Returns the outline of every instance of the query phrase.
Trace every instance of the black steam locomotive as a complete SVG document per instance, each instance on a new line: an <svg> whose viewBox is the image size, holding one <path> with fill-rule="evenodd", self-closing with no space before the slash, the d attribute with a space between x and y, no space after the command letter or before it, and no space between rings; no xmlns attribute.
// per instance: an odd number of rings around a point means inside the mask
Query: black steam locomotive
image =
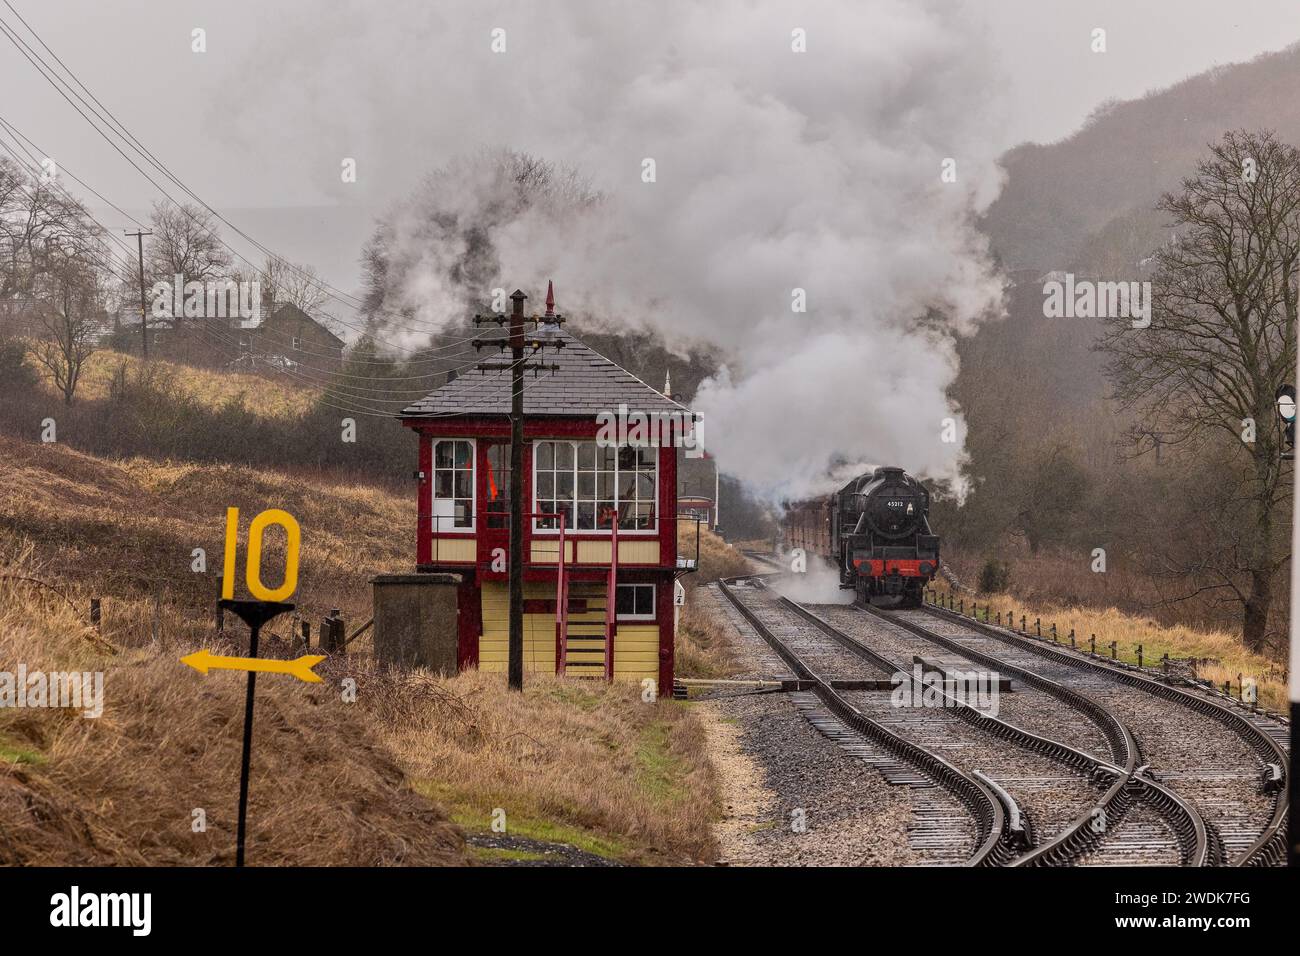
<svg viewBox="0 0 1300 956"><path fill-rule="evenodd" d="M924 589L939 569L939 538L931 532L928 520L929 494L920 482L897 467L882 467L855 478L833 495L796 504L787 509L785 528L786 545L821 555L838 566L842 588L855 588L859 600L885 606L921 606Z"/></svg>

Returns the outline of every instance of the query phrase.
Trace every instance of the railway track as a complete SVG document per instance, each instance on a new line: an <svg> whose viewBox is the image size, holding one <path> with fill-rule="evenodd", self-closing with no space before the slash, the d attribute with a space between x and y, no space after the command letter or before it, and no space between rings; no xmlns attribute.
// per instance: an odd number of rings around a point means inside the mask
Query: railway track
<svg viewBox="0 0 1300 956"><path fill-rule="evenodd" d="M767 602L753 600L753 578L735 578L718 582L721 592L754 630L791 669L796 678L809 684L808 693L795 696L795 703L817 727L850 752L876 766L892 782L935 791L925 793L926 817L925 847L942 862L959 862L971 866L1003 865L1015 856L1020 837L1011 827L1019 812L1008 806L994 789L933 753L866 717L830 684L833 676L820 674L755 612ZM787 639L792 631L802 630L784 625ZM822 657L818 662L824 667L828 662Z"/></svg>
<svg viewBox="0 0 1300 956"><path fill-rule="evenodd" d="M1017 678L1017 692L999 698L1000 715L1017 728L1066 744L1087 756L1086 770L1096 779L1111 779L1111 785L1101 801L1050 840L1041 840L1035 850L1018 860L1017 865L1180 863L1187 865L1215 865L1224 858L1214 831L1207 827L1198 810L1143 771L1141 750L1127 723L1112 710L1087 695L999 656L967 648L923 628L899 626L892 616L854 606L830 605L816 609L831 623L895 661L921 659L947 672L981 667ZM1041 785L1031 780L1020 783L1030 791L1025 801L1050 816L1056 810L1053 792L1040 794ZM1083 721L1062 720L1073 709ZM1109 752L1109 761L1093 756Z"/></svg>
<svg viewBox="0 0 1300 956"><path fill-rule="evenodd" d="M813 688L824 705L833 697L837 713L828 721L809 716L826 733L852 749L852 731L867 726L909 742L951 770L946 774L951 789L954 773L964 776L968 810L973 805L968 792L988 791L1003 810L1005 830L1000 843L972 862L1008 864L1091 862L1212 863L1213 849L1204 826L1189 805L1155 781L1135 776L1138 751L1132 737L1117 719L1110 723L1118 765L1098 759L1078 747L1000 720L945 693L944 707L895 706L888 689L897 674L911 673L904 661L878 653L810 611L785 598L770 599L752 577L746 586L737 587L738 578L723 584L723 593L790 665L816 675L820 683ZM951 818L937 810L921 815L940 835L955 831ZM924 665L931 670L945 668L930 655ZM856 722L843 721L845 710L855 715ZM857 686L875 681L873 691ZM808 702L795 701L804 710Z"/></svg>
<svg viewBox="0 0 1300 956"><path fill-rule="evenodd" d="M1149 774L1196 806L1206 821L1213 842L1221 845L1221 862L1233 865L1280 865L1285 854L1287 807L1288 726L1263 714L1244 713L1199 694L1005 629L978 622L942 609L929 607L917 610L869 611L911 631L918 630L951 643L965 653L986 653L1083 693L1139 729L1142 760L1150 765Z"/></svg>

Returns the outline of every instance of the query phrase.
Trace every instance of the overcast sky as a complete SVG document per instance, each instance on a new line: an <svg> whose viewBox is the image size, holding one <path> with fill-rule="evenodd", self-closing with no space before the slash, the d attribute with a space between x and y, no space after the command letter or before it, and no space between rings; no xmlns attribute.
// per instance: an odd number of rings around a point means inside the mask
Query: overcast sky
<svg viewBox="0 0 1300 956"><path fill-rule="evenodd" d="M500 107L479 122L465 107L475 101L469 84L451 90L427 64L460 64L471 77L487 50L490 28L514 24L510 3L422 4L404 16L392 4L283 0L8 0L83 82L180 178L252 235L295 260L315 263L338 286L356 288L357 254L374 214L412 189L421 172L483 142L499 142L516 120ZM1130 98L1216 65L1243 60L1300 40L1300 4L1292 0L1058 0L981 0L968 8L986 28L968 39L991 57L989 139L1001 149L1024 140L1050 141L1069 134L1096 104L1109 97ZM128 210L145 209L158 192L88 128L8 41L0 36L0 114L66 167ZM513 58L501 58L500 71L516 71L524 85L531 70L565 71L573 45L605 47L613 58L638 35L616 36L603 24L597 37L558 16L554 29L537 36L509 34ZM582 77L574 77L558 97L540 103L520 87L520 109L553 111L558 125L582 123ZM338 188L341 156L357 157L362 175L351 189ZM509 143L547 155L550 145L531 115L527 142ZM1108 51L1103 57L1089 52L1092 28L1106 28ZM809 33L809 56L816 56L830 20L823 18ZM381 108L388 97L420 114L409 122ZM790 4L792 27L813 20L805 11L824 4ZM191 29L207 31L207 53L191 53ZM111 210L103 213L104 224L119 229L130 222ZM0 17L15 26L14 12L0 5ZM364 93L359 85L339 77L365 77Z"/></svg>

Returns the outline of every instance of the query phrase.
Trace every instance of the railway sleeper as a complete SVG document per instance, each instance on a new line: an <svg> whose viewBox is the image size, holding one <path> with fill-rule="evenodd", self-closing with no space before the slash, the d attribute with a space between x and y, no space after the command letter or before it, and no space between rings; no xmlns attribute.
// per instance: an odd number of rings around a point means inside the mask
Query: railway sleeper
<svg viewBox="0 0 1300 956"><path fill-rule="evenodd" d="M935 606L926 606L927 613L1023 648L1046 658L1081 669L1102 672L1120 682L1183 706L1228 726L1249 743L1267 769L1276 766L1278 778L1271 791L1275 797L1274 814L1261 836L1234 864L1243 866L1280 865L1286 853L1286 823L1289 816L1287 753L1283 747L1241 713L1220 703L1144 676L1057 648L1045 646L1031 638L1003 628L970 619Z"/></svg>
<svg viewBox="0 0 1300 956"><path fill-rule="evenodd" d="M941 757L898 735L869 719L838 694L827 682L817 675L760 620L733 591L726 580L720 580L720 590L754 629L792 669L798 678L813 680L813 691L826 707L847 726L919 769L958 799L972 816L978 831L977 848L966 864L972 866L1005 866L1016 854L1014 842L1018 837L1007 829L1007 809L993 791L980 781L960 770Z"/></svg>

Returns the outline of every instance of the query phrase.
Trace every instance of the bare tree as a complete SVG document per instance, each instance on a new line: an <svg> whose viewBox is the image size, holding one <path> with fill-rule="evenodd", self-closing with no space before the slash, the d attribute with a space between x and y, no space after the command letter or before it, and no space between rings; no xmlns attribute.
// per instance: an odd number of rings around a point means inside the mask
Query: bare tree
<svg viewBox="0 0 1300 956"><path fill-rule="evenodd" d="M94 351L102 317L105 286L97 265L83 250L59 255L42 275L36 285L39 322L44 333L29 346L32 356L49 371L66 404L72 403L86 362Z"/></svg>
<svg viewBox="0 0 1300 956"><path fill-rule="evenodd" d="M27 173L9 159L0 157L0 299L7 299L16 294L29 295L37 279L48 266L50 251L83 240L97 231L83 207L58 189L53 183Z"/></svg>
<svg viewBox="0 0 1300 956"><path fill-rule="evenodd" d="M146 277L149 282L173 282L178 274L182 282L214 280L228 277L232 260L222 242L213 216L205 210L189 204L179 206L169 203L155 203L150 219L153 234L147 241L145 252Z"/></svg>
<svg viewBox="0 0 1300 956"><path fill-rule="evenodd" d="M272 255L267 257L259 276L264 312L278 304L287 303L295 306L314 318L322 319L318 314L329 298L324 282L313 266L293 263L283 257Z"/></svg>
<svg viewBox="0 0 1300 956"><path fill-rule="evenodd" d="M1273 599L1272 578L1279 563L1278 511L1289 493L1282 471L1274 402L1275 388L1295 375L1297 303L1297 260L1300 256L1300 150L1277 141L1271 133L1228 132L1177 191L1163 196L1158 208L1171 216L1178 239L1154 253L1153 298L1150 327L1134 328L1128 318L1110 318L1101 347L1109 353L1108 374L1123 406L1137 410L1147 425L1159 425L1164 445L1183 445L1236 461L1247 476L1245 526L1240 548L1232 549L1233 569L1246 584L1232 589L1243 605L1243 641L1253 650L1263 646Z"/></svg>

